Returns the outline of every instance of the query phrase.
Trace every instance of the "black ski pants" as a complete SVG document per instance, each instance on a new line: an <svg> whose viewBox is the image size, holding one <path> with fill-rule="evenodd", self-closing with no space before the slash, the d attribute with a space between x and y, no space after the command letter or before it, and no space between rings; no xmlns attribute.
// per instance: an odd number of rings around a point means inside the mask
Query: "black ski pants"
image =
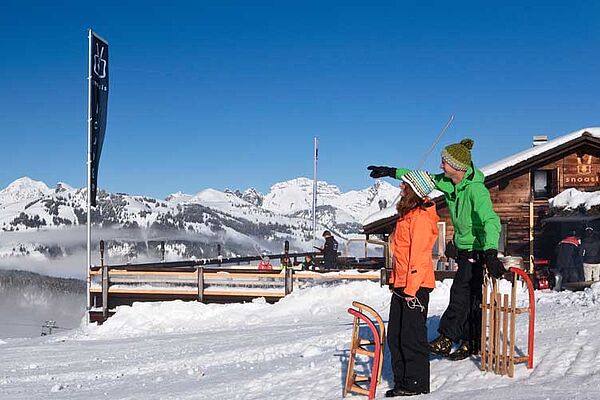
<svg viewBox="0 0 600 400"><path fill-rule="evenodd" d="M430 288L420 288L415 295L424 309L417 306L411 309L405 299L401 289L396 289L392 295L389 316L387 340L391 355L392 367L396 387L400 387L418 392L430 392L430 376L429 353L426 323Z"/></svg>
<svg viewBox="0 0 600 400"><path fill-rule="evenodd" d="M483 273L485 256L483 252L475 251L458 251L458 266L450 292L449 304L440 321L438 332L455 341L461 340L468 341L471 346L472 351L476 352L479 350L481 335L481 312Z"/></svg>

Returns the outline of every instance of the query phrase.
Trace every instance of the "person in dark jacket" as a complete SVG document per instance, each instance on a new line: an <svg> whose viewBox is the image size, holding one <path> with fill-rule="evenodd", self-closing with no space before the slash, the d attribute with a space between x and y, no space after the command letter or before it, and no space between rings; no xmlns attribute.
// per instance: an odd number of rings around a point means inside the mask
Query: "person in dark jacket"
<svg viewBox="0 0 600 400"><path fill-rule="evenodd" d="M304 270L311 270L309 271L315 270L315 266L313 256L311 255L306 255L301 265L303 271Z"/></svg>
<svg viewBox="0 0 600 400"><path fill-rule="evenodd" d="M323 269L334 269L337 267L338 247L338 243L333 236L330 231L326 230L323 232L323 236L325 239L325 243L323 248L318 248L323 254Z"/></svg>
<svg viewBox="0 0 600 400"><path fill-rule="evenodd" d="M457 252L456 257L458 268L451 288L449 304L441 318L438 330L439 336L430 343L431 352L447 357L452 361L461 360L478 353L480 347L482 287L484 266L491 277L500 278L506 271L497 254L498 244L501 230L500 219L493 209L490 194L486 187L484 174L472 164L471 150L474 143L472 139L466 138L460 142L448 145L442 150L441 174L432 175L437 189L443 193L454 228L454 242ZM399 168L376 166L368 166L372 178L391 177L400 179L410 170ZM459 349L451 353L453 343L460 341Z"/></svg>
<svg viewBox="0 0 600 400"><path fill-rule="evenodd" d="M592 227L587 227L584 232L581 242L581 250L583 261L583 268L585 281L600 281L600 237L597 232L596 233Z"/></svg>
<svg viewBox="0 0 600 400"><path fill-rule="evenodd" d="M583 265L580 248L580 241L576 236L576 232L571 232L573 233L560 241L557 247L556 270L556 283L555 290L560 291L564 283L575 282L580 282L584 280Z"/></svg>

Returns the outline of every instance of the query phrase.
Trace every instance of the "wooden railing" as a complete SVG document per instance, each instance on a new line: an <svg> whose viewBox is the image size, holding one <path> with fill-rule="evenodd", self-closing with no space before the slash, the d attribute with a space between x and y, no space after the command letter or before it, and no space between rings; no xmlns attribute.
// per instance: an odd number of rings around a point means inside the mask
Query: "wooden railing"
<svg viewBox="0 0 600 400"><path fill-rule="evenodd" d="M354 280L371 280L381 282L384 275L380 270L367 270L297 271L291 268L276 270L240 269L198 266L194 267L163 267L159 264L101 266L92 268L90 272L90 321L103 321L113 313L116 306L129 305L137 301L166 301L175 299L213 303L244 302L263 297L268 302L275 302L292 292L296 283Z"/></svg>

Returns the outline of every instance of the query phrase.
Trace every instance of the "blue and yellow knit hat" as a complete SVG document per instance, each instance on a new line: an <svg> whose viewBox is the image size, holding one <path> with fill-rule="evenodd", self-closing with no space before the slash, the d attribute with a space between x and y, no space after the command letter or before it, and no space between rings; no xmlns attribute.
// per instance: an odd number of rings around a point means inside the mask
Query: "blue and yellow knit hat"
<svg viewBox="0 0 600 400"><path fill-rule="evenodd" d="M472 139L466 138L457 143L448 145L443 149L441 154L442 160L457 170L462 171L467 171L467 170L471 164L471 150L473 146L474 142Z"/></svg>
<svg viewBox="0 0 600 400"><path fill-rule="evenodd" d="M412 170L402 176L401 179L409 185L421 199L429 195L435 188L435 183L432 177L428 172L421 170Z"/></svg>

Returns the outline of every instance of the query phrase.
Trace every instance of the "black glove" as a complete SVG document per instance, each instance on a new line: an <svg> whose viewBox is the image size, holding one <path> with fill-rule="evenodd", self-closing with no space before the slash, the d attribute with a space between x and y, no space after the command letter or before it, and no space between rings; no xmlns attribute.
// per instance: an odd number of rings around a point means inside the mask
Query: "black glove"
<svg viewBox="0 0 600 400"><path fill-rule="evenodd" d="M493 249L488 249L490 250L485 251L485 263L488 274L494 278L498 279L502 277L506 272L506 270L503 263L498 259L497 254L497 250Z"/></svg>
<svg viewBox="0 0 600 400"><path fill-rule="evenodd" d="M370 177L374 178L389 177L395 178L396 174L396 168L390 167L380 166L376 166L370 165L367 169L371 171L370 176Z"/></svg>
<svg viewBox="0 0 600 400"><path fill-rule="evenodd" d="M453 240L447 242L444 254L448 260L450 258L456 260L458 256L458 251L453 241Z"/></svg>

